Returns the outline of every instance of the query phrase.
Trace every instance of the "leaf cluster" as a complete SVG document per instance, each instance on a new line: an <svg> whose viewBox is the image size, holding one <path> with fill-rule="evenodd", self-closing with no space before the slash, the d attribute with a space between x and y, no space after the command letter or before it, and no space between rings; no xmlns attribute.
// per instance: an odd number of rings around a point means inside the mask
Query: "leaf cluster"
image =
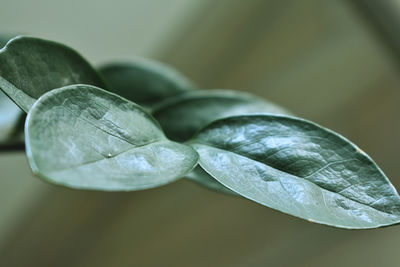
<svg viewBox="0 0 400 267"><path fill-rule="evenodd" d="M312 122L296 117L284 108L253 95L233 90L198 90L194 83L169 66L152 60L135 58L129 61L111 63L95 68L73 49L55 42L26 36L19 36L14 38L2 37L0 41L0 92L0 149L5 149L24 142L29 163L36 176L51 183L77 189L116 191L131 191L157 187L184 177L216 191L243 197L277 210L314 222L350 229L373 228L395 224L400 221L400 197L385 175L368 155L348 140L336 133Z"/></svg>

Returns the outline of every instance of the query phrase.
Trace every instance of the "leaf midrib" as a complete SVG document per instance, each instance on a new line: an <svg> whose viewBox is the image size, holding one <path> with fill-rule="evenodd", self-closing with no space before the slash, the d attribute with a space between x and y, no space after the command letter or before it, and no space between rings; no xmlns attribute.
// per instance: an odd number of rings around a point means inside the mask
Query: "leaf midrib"
<svg viewBox="0 0 400 267"><path fill-rule="evenodd" d="M135 149L143 147L148 145L153 144L159 143L159 144L163 143L167 143L171 141L165 140L156 140L158 141L153 142L155 141L150 142L137 146L131 147L125 150L119 152L109 157L104 156L101 158L88 161L84 162L80 164L73 165L66 168L56 168L50 170L53 172L64 171L77 168L83 166L92 164L105 160L110 160L122 154L126 153Z"/></svg>
<svg viewBox="0 0 400 267"><path fill-rule="evenodd" d="M199 144L205 146L207 146L221 150L226 151L226 152L236 154L243 157L248 158L255 161L268 166L278 171L286 173L299 179L303 179L317 186L317 187L335 194L341 195L343 197L349 200L359 204L373 209L380 212L393 216L398 217L396 214L389 213L385 211L377 209L377 208L370 206L369 205L350 198L338 192L333 191L325 188L313 182L302 177L297 176L280 169L271 166L263 162L253 158L246 155L243 155L239 153L231 151L229 151L224 148L217 145L211 145L209 144L196 141L197 142L192 142L195 144Z"/></svg>
<svg viewBox="0 0 400 267"><path fill-rule="evenodd" d="M77 168L77 167L91 164L100 161L114 158L120 155L133 149L143 147L148 145L151 144L159 142L164 142L169 141L163 135L163 134L157 138L147 142L138 145L133 143L124 137L115 133L113 133L103 128L96 124L97 120L93 121L87 118L81 116L65 105L59 105L62 107L67 111L78 119L82 120L87 123L91 125L97 129L126 143L132 146L134 146L119 152L109 157L104 157L106 156L102 155L102 158L95 159L90 161L84 162L81 164L73 165L66 168L52 169L50 170L55 171L60 171ZM65 103L66 99L62 102Z"/></svg>

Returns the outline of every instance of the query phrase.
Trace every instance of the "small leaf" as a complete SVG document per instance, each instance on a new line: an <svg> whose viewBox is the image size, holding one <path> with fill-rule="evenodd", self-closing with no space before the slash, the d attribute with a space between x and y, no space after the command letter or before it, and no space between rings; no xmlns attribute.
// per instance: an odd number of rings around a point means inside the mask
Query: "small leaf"
<svg viewBox="0 0 400 267"><path fill-rule="evenodd" d="M194 84L180 73L171 67L159 62L153 60L141 58L137 58L131 61L108 64L100 67L100 71L107 82L113 90L116 93L138 104L146 107L150 107L169 97L174 96L191 89L195 87Z"/></svg>
<svg viewBox="0 0 400 267"><path fill-rule="evenodd" d="M81 83L93 85L105 88L105 85L102 79L89 63L75 51L68 47L58 43L37 38L20 36L15 38L8 42L4 48L0 50L0 89L4 91L20 108L27 112L36 100L45 93L53 89L68 85Z"/></svg>
<svg viewBox="0 0 400 267"><path fill-rule="evenodd" d="M206 125L218 119L224 118L232 116L259 113L286 114L290 114L288 111L276 105L246 93L228 90L223 90L218 90L194 91L182 94L174 98L168 99L154 108L153 115L159 122L167 136L172 140L181 142L186 141L192 137L196 132Z"/></svg>
<svg viewBox="0 0 400 267"><path fill-rule="evenodd" d="M400 219L400 197L392 185L383 173L369 157L356 146L341 136L313 123L304 120L284 116L264 115L233 117L217 121L202 130L194 139L192 145L200 155L200 165L224 185L243 196L267 206L304 219L333 226L347 228L373 228L398 223Z"/></svg>
<svg viewBox="0 0 400 267"><path fill-rule="evenodd" d="M73 85L50 91L42 96L34 105L28 115L25 126L27 154L31 166L35 174L52 183L80 189L105 190L137 190L159 186L173 181L185 175L192 170L197 163L198 155L191 147L169 141L164 135L157 122L139 106L123 98L95 87L86 85Z"/></svg>
<svg viewBox="0 0 400 267"><path fill-rule="evenodd" d="M0 90L0 150L11 145L23 142L23 138L21 141L21 136L23 136L23 127L19 127L20 122L24 120L25 116L21 110ZM1 34L0 37L0 48L6 45L7 42L14 36Z"/></svg>

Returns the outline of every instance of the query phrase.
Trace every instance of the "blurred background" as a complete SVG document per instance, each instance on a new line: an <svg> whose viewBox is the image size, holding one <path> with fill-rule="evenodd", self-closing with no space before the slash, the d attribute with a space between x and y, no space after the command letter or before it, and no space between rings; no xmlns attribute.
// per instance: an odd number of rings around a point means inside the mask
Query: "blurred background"
<svg viewBox="0 0 400 267"><path fill-rule="evenodd" d="M400 166L398 162L400 146L400 38L398 34L400 25L400 2L392 0L379 1L261 0L117 0L113 1L85 0L56 1L52 0L0 0L0 33L24 33L61 42L76 49L95 65L133 55L150 57L172 65L205 88L225 88L249 91L287 107L294 113L330 128L349 138L374 158L396 187L400 188ZM2 152L0 156L0 266L400 266L400 226L374 230L358 231L341 230L311 223L272 210L245 199L216 193L184 180L160 188L130 193L115 193L76 191L47 184L32 176L23 152Z"/></svg>

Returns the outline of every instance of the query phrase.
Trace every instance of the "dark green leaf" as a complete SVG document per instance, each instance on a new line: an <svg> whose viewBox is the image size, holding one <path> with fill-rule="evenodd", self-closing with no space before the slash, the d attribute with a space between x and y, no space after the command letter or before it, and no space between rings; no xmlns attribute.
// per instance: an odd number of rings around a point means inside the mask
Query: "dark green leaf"
<svg viewBox="0 0 400 267"><path fill-rule="evenodd" d="M45 93L55 88L73 84L88 84L106 88L102 79L89 63L76 52L70 48L58 43L31 37L25 37L21 36L13 39L0 51L0 87L19 107L28 112L35 100Z"/></svg>
<svg viewBox="0 0 400 267"><path fill-rule="evenodd" d="M103 76L114 92L136 103L146 107L150 107L169 97L177 95L194 87L193 83L176 70L159 62L148 59L136 58L136 59L128 62L124 62L108 64L101 67L100 70Z"/></svg>
<svg viewBox="0 0 400 267"><path fill-rule="evenodd" d="M9 40L15 37L16 37L16 35L10 34L0 34L0 48L4 47L6 45Z"/></svg>
<svg viewBox="0 0 400 267"><path fill-rule="evenodd" d="M153 114L160 123L167 136L173 140L182 142L187 140L195 134L199 130L206 125L218 119L236 115L241 115L257 113L290 114L288 111L276 105L256 97L250 94L236 91L219 89L219 90L196 91L188 92L166 100L154 108ZM224 193L232 191L227 189L198 166L187 178L207 187Z"/></svg>
<svg viewBox="0 0 400 267"><path fill-rule="evenodd" d="M27 153L30 165L35 173L49 182L74 188L101 190L137 190L159 186L175 180L185 175L192 170L197 163L198 155L191 147L169 141L164 135L157 122L139 106L123 98L95 87L86 85L75 85L53 90L42 96L34 105L28 115L25 127Z"/></svg>
<svg viewBox="0 0 400 267"><path fill-rule="evenodd" d="M4 146L11 144L17 143L21 141L20 137L23 132L23 128L19 127L20 123L24 118L24 114L7 96L0 92L0 150Z"/></svg>
<svg viewBox="0 0 400 267"><path fill-rule="evenodd" d="M4 144L13 139L13 136L17 127L18 123L22 116L22 112L7 96L0 92L0 144Z"/></svg>
<svg viewBox="0 0 400 267"><path fill-rule="evenodd" d="M284 116L264 115L251 115L224 119L213 123L201 131L195 138L192 145L200 155L200 165L224 185L243 196L267 206L295 216L316 222L344 228L372 228L400 222L400 197L383 173L369 157L356 146L341 136L313 123L303 120Z"/></svg>
<svg viewBox="0 0 400 267"><path fill-rule="evenodd" d="M21 138L23 135L23 127L19 127L21 121L23 121L25 116L21 110L0 90L0 150L11 145L15 146L13 145L23 142ZM11 35L5 35L1 34L0 37L0 48L6 45L9 40L15 36Z"/></svg>
<svg viewBox="0 0 400 267"><path fill-rule="evenodd" d="M182 94L174 98L168 99L153 109L153 115L159 122L167 136L172 140L181 142L186 141L194 135L201 128L215 120L232 116L258 113L289 114L286 110L276 105L246 93L228 90L208 90L204 91L193 91Z"/></svg>

